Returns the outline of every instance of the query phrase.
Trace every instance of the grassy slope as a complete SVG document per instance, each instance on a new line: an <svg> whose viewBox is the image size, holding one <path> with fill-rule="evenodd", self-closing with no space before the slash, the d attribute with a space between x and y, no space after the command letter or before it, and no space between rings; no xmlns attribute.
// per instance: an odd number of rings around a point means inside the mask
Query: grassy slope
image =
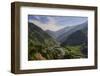
<svg viewBox="0 0 100 76"><path fill-rule="evenodd" d="M71 58L84 58L84 56L81 51L82 46L80 45L73 46L71 45L67 45L69 46L64 46L64 48L68 50L70 55L71 55Z"/></svg>

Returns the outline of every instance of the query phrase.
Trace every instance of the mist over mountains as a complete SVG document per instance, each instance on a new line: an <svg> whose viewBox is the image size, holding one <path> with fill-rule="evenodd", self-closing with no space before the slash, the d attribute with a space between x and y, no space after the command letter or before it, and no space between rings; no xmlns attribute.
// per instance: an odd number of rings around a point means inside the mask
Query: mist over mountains
<svg viewBox="0 0 100 76"><path fill-rule="evenodd" d="M79 34L80 34L86 37L88 36L83 33L85 32L87 32L88 26L87 28L88 22L86 22L75 26L69 26L64 28L57 31L54 31L46 30L47 33L59 42L62 43L63 43L67 40L68 42L68 38L72 36L70 35L74 35L81 38L81 36ZM76 38L75 38L76 40L78 39ZM82 39L83 38L85 37L82 37ZM78 31L78 32L77 33L77 31ZM80 32L81 33L79 33L79 32ZM87 34L88 33L86 33L86 34ZM73 38L74 38L74 37L73 36ZM83 39L83 40L84 40L85 39Z"/></svg>

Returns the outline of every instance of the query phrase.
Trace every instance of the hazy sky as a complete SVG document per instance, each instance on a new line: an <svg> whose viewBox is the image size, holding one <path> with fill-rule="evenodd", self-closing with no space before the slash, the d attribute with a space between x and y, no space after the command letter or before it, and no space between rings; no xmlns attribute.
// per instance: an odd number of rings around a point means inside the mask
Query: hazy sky
<svg viewBox="0 0 100 76"><path fill-rule="evenodd" d="M88 19L87 17L83 17L71 16L51 16L37 15L29 15L28 17L28 21L35 24L44 30L47 30L56 31L63 28L68 26L72 26L80 24L85 22L89 20Z"/></svg>

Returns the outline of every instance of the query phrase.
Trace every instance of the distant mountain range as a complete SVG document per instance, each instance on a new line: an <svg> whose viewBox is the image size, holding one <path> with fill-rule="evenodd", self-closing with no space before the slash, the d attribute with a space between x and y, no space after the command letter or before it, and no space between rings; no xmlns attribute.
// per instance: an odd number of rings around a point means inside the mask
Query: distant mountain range
<svg viewBox="0 0 100 76"><path fill-rule="evenodd" d="M75 45L75 41L77 45L78 44L80 43L80 44L85 41L87 41L87 33L88 25L87 27L88 23L89 22L84 22L86 23L78 24L80 25L70 26L66 27L55 32L54 31L46 30L47 33L55 39L62 44L68 44L66 43L71 44L72 44L73 41Z"/></svg>

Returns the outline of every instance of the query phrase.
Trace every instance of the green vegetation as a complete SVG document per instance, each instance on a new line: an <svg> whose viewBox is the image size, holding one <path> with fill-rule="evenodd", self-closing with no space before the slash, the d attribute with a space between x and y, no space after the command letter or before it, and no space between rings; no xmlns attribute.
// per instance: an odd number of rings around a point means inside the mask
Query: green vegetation
<svg viewBox="0 0 100 76"><path fill-rule="evenodd" d="M71 45L72 46L68 45L63 48L67 49L69 52L70 58L76 58L74 59L79 58L84 58L85 57L83 53L81 52L82 46L80 45L73 46Z"/></svg>
<svg viewBox="0 0 100 76"><path fill-rule="evenodd" d="M50 36L44 31L40 28L35 25L36 24L29 23L28 26L29 24L28 30L29 34L28 32L28 60L45 60L60 59L71 59L82 58L86 57L87 55L85 57L85 52L84 54L81 50L87 50L83 48L87 48L85 44L81 45L61 45L54 39Z"/></svg>

